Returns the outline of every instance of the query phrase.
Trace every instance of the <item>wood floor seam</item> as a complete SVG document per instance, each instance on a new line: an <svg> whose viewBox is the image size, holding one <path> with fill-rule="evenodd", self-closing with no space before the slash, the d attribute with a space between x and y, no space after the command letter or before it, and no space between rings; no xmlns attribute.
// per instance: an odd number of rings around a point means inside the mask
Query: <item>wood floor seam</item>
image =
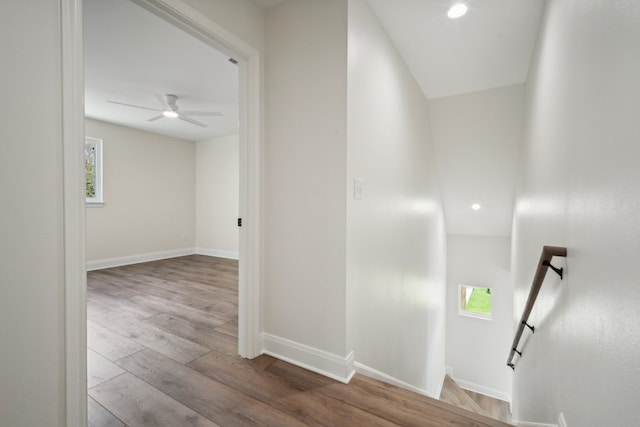
<svg viewBox="0 0 640 427"><path fill-rule="evenodd" d="M89 427L144 427L149 426L220 427L305 427L357 427L361 426L402 427L501 427L505 424L376 380L356 375L348 385L266 355L250 360L238 357L238 261L199 255L175 258L89 272L87 278L88 349L96 354L89 358L88 377L96 384L89 389Z"/></svg>

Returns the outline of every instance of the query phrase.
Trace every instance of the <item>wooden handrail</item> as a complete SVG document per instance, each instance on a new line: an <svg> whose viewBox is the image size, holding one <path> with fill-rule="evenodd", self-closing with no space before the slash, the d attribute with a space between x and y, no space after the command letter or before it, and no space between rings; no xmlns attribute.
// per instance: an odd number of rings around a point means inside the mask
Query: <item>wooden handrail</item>
<svg viewBox="0 0 640 427"><path fill-rule="evenodd" d="M519 325L513 341L507 362L507 365L513 369L516 369L512 361L516 351L521 357L522 353L517 350L518 345L525 327L529 327L533 332L534 328L528 325L528 320L543 282L547 272L550 267L562 277L562 269L557 269L549 264L553 256L566 257L567 249L563 247L549 246L544 246L540 258L533 281Z"/></svg>

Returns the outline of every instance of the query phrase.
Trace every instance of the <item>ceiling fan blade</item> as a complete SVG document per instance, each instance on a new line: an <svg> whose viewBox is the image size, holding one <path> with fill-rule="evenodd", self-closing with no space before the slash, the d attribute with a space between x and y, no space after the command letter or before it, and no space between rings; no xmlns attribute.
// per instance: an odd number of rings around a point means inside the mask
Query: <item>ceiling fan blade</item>
<svg viewBox="0 0 640 427"><path fill-rule="evenodd" d="M168 111L174 111L168 103L165 95L160 95L162 94L154 93L155 96L161 106L163 110Z"/></svg>
<svg viewBox="0 0 640 427"><path fill-rule="evenodd" d="M162 110L141 106L130 104L119 102L115 101L107 100L107 102L114 104L122 105L131 107L143 109L153 111L162 111Z"/></svg>
<svg viewBox="0 0 640 427"><path fill-rule="evenodd" d="M207 125L189 117L180 114L179 113L178 118L182 120L193 124L201 127L205 128L208 126Z"/></svg>
<svg viewBox="0 0 640 427"><path fill-rule="evenodd" d="M160 115L153 117L147 120L148 122L149 120L149 122L158 120L164 118L164 116L165 115L161 114Z"/></svg>
<svg viewBox="0 0 640 427"><path fill-rule="evenodd" d="M193 111L184 111L180 110L180 113L184 115L195 116L222 116L223 114L224 113L218 112L213 112Z"/></svg>

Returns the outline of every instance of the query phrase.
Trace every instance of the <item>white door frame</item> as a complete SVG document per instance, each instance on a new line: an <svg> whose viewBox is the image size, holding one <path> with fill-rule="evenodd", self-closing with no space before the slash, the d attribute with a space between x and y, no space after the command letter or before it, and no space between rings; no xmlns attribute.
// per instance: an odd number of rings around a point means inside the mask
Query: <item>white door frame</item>
<svg viewBox="0 0 640 427"><path fill-rule="evenodd" d="M87 415L86 354L86 232L83 155L84 135L84 93L82 0L61 0L62 62L62 103L64 215L65 275L66 425L70 427L86 427ZM261 53L180 0L131 0L220 50L225 51L239 61L240 77L240 215L244 222L240 230L239 299L239 355L252 359L260 354L259 334L261 329L259 305L261 244L260 240L261 196L260 186L261 126Z"/></svg>

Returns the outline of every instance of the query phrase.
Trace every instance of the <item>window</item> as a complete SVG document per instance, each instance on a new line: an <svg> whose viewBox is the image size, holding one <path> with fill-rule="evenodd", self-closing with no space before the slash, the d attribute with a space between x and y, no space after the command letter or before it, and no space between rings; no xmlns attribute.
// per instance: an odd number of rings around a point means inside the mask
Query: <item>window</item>
<svg viewBox="0 0 640 427"><path fill-rule="evenodd" d="M485 287L473 286L461 284L459 287L459 306L458 313L464 315L489 319L491 319L492 289Z"/></svg>
<svg viewBox="0 0 640 427"><path fill-rule="evenodd" d="M102 170L102 140L89 137L85 137L85 144L84 156L85 164L85 180L86 204L100 205L103 203Z"/></svg>

